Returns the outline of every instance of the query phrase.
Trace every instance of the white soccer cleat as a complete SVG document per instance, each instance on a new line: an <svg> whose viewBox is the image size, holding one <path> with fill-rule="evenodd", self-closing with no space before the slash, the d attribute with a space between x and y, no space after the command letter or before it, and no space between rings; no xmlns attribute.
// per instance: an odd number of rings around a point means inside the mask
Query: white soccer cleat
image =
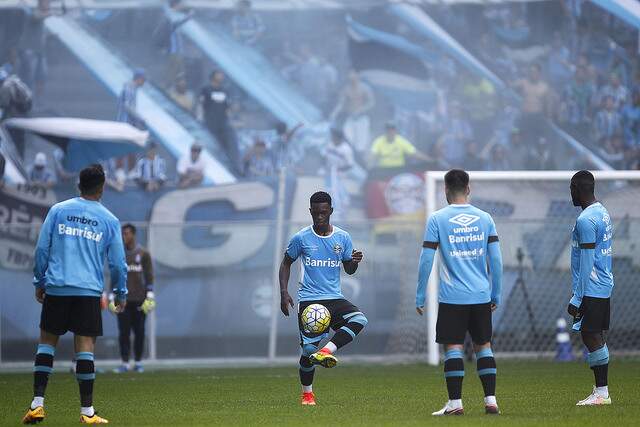
<svg viewBox="0 0 640 427"><path fill-rule="evenodd" d="M437 416L458 415L463 415L464 413L463 407L455 408L454 408L450 406L450 402L448 401L442 409L438 411L432 413L432 416Z"/></svg>
<svg viewBox="0 0 640 427"><path fill-rule="evenodd" d="M610 405L612 402L610 396L606 397L607 398L600 396L596 391L595 385L592 393L588 397L583 400L579 401L575 406L589 406L606 405Z"/></svg>

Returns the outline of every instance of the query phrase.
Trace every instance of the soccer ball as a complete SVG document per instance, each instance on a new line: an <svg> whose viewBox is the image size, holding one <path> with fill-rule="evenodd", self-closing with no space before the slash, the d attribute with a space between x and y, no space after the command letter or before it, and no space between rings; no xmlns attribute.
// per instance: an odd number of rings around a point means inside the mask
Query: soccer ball
<svg viewBox="0 0 640 427"><path fill-rule="evenodd" d="M319 334L325 331L330 326L331 316L329 310L324 306L320 304L311 304L304 309L301 315L301 320L304 332L314 334Z"/></svg>

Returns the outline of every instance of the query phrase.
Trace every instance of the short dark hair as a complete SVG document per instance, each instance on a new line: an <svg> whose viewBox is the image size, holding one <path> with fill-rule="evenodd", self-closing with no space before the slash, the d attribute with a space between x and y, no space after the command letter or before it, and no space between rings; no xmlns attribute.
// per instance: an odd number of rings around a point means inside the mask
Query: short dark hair
<svg viewBox="0 0 640 427"><path fill-rule="evenodd" d="M570 182L578 189L580 193L585 194L593 194L595 189L595 177L590 171L586 170L580 170L574 174Z"/></svg>
<svg viewBox="0 0 640 427"><path fill-rule="evenodd" d="M78 187L82 195L95 195L101 190L105 182L105 174L103 168L100 164L92 164L80 171Z"/></svg>
<svg viewBox="0 0 640 427"><path fill-rule="evenodd" d="M459 194L465 191L469 184L469 176L467 172L461 169L453 169L448 171L445 175L444 179L446 187L450 193Z"/></svg>
<svg viewBox="0 0 640 427"><path fill-rule="evenodd" d="M332 203L332 201L331 197L327 192L321 191L319 191L315 193L310 197L310 205L312 205L316 203L328 203L330 207Z"/></svg>
<svg viewBox="0 0 640 427"><path fill-rule="evenodd" d="M122 230L128 229L135 235L137 230L135 226L134 225L130 223L127 223L122 226Z"/></svg>

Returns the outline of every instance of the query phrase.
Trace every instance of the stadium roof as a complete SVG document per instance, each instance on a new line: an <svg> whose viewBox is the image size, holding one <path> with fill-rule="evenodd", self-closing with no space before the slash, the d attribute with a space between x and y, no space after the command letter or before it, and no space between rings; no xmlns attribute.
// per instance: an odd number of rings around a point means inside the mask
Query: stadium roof
<svg viewBox="0 0 640 427"><path fill-rule="evenodd" d="M252 0L253 9L266 11L271 10L338 9L346 9L369 8L375 6L381 6L393 3L424 4L492 4L512 2L527 2L548 1L550 0L407 0L403 1L397 0ZM120 9L154 7L159 7L165 4L167 0L65 0L66 9ZM238 0L185 0L186 4L192 7L202 9L229 9L235 7ZM11 8L22 7L26 4L33 6L37 6L37 0L2 0L0 4L0 8ZM59 7L61 3L55 0L51 2L53 7Z"/></svg>

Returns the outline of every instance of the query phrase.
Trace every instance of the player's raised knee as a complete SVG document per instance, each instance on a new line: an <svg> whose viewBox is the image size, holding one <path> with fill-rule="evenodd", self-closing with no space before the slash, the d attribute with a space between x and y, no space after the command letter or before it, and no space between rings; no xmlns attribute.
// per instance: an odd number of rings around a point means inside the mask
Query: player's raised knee
<svg viewBox="0 0 640 427"><path fill-rule="evenodd" d="M363 328L368 324L368 320L364 314L363 313L359 313L349 319L349 322L352 322L360 324Z"/></svg>
<svg viewBox="0 0 640 427"><path fill-rule="evenodd" d="M302 356L307 357L309 356L318 350L318 346L314 344L304 344L302 347Z"/></svg>

